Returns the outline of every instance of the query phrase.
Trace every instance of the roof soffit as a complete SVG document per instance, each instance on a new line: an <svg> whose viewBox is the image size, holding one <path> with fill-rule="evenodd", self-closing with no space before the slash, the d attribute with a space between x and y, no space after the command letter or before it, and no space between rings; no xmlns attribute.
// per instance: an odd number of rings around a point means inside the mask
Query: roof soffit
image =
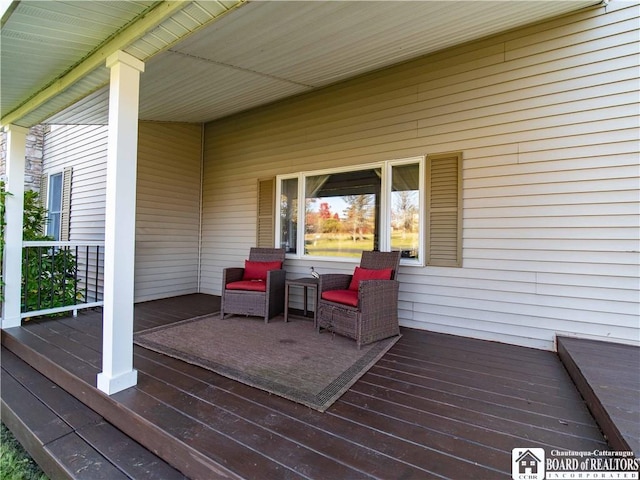
<svg viewBox="0 0 640 480"><path fill-rule="evenodd" d="M118 20L127 22L120 28L115 30L111 24L111 35L98 43L92 43L83 36L87 28L82 23L82 18L61 16L61 20L73 24L72 32L55 32L63 39L69 39L70 49L76 46L72 39L81 37L85 41L77 41L81 46L75 57L71 55L49 71L54 73L72 62L77 62L47 83L30 82L32 88L41 88L17 106L15 98L24 98L19 94L2 102L2 124L13 123L28 126L41 122L108 84L109 72L105 65L106 58L117 50L122 50L143 61L147 60L241 4L246 0L213 1L197 2L183 0L178 1L134 2L25 2L29 8L31 3L58 4L63 9L68 4L75 4L104 7L120 4L132 4L146 8L136 11L133 20L129 16L135 11L127 9ZM36 44L45 42L49 30L56 30L52 27L44 28L37 19L47 14L39 11L35 16L33 10L23 10L20 3L11 16L26 16L32 23L26 28ZM9 26L3 29L3 42L12 35L20 37L19 28L11 30L11 17L6 22ZM15 75L26 74L23 68L20 72L3 72L3 76Z"/></svg>
<svg viewBox="0 0 640 480"><path fill-rule="evenodd" d="M263 1L207 1L182 2L182 7L121 49L148 63L141 78L140 119L157 121L205 122L318 88L450 47L565 14L596 4L598 0L556 0L552 2L503 0L466 1L369 2L365 1L313 2ZM29 126L46 120L50 123L107 123L108 72L103 63L64 89L57 91L43 102L24 105L24 112L14 115L20 125ZM152 2L160 4L176 2Z"/></svg>

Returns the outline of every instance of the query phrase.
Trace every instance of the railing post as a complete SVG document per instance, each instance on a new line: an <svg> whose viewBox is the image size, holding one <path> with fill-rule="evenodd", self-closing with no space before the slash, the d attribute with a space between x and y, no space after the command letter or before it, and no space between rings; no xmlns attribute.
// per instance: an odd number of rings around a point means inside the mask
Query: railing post
<svg viewBox="0 0 640 480"><path fill-rule="evenodd" d="M21 322L20 308L21 300L22 243L23 227L24 193L25 161L28 129L13 125L5 126L7 148L6 157L6 191L11 194L5 197L6 212L5 243L3 264L4 298L2 304L2 328L20 326Z"/></svg>

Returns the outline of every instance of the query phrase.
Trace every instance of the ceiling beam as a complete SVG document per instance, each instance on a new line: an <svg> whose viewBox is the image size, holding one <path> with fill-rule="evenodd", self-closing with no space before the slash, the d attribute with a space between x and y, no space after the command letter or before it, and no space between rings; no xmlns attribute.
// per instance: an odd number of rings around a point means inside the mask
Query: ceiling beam
<svg viewBox="0 0 640 480"><path fill-rule="evenodd" d="M159 3L123 29L107 39L104 43L73 67L50 83L0 120L0 125L7 125L17 122L23 117L53 98L99 67L105 66L106 58L117 51L126 49L129 45L159 25L172 15L186 7L192 0L165 1Z"/></svg>

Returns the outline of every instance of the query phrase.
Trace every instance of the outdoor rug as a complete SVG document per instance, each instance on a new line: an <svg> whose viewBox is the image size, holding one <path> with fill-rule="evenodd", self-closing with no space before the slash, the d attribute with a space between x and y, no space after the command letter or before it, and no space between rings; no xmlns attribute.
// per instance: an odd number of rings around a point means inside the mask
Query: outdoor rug
<svg viewBox="0 0 640 480"><path fill-rule="evenodd" d="M317 334L311 321L290 315L288 323L284 323L282 316L273 318L267 325L261 319L232 316L223 320L216 313L142 331L134 335L134 342L143 347L210 370L224 376L302 404L323 412L334 402L391 348L400 337L394 337L365 346L358 350L353 340L326 332Z"/></svg>

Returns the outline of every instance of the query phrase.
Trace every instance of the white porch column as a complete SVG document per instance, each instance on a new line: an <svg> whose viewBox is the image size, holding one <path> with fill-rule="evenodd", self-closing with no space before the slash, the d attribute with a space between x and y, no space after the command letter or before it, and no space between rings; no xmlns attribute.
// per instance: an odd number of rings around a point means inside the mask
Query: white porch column
<svg viewBox="0 0 640 480"><path fill-rule="evenodd" d="M107 58L106 66L111 69L110 78L109 120L107 166L104 271L103 344L102 372L97 376L97 387L109 395L133 386L137 383L137 372L133 367L133 341L135 233L136 187L139 88L139 76L144 70L144 63L125 52L119 51Z"/></svg>
<svg viewBox="0 0 640 480"><path fill-rule="evenodd" d="M2 328L20 326L21 272L23 227L24 195L26 140L29 129L13 125L5 126L7 148L6 157L6 176L5 189L12 195L5 197L6 215L5 246L3 264L3 278L5 282L4 297L2 304Z"/></svg>

